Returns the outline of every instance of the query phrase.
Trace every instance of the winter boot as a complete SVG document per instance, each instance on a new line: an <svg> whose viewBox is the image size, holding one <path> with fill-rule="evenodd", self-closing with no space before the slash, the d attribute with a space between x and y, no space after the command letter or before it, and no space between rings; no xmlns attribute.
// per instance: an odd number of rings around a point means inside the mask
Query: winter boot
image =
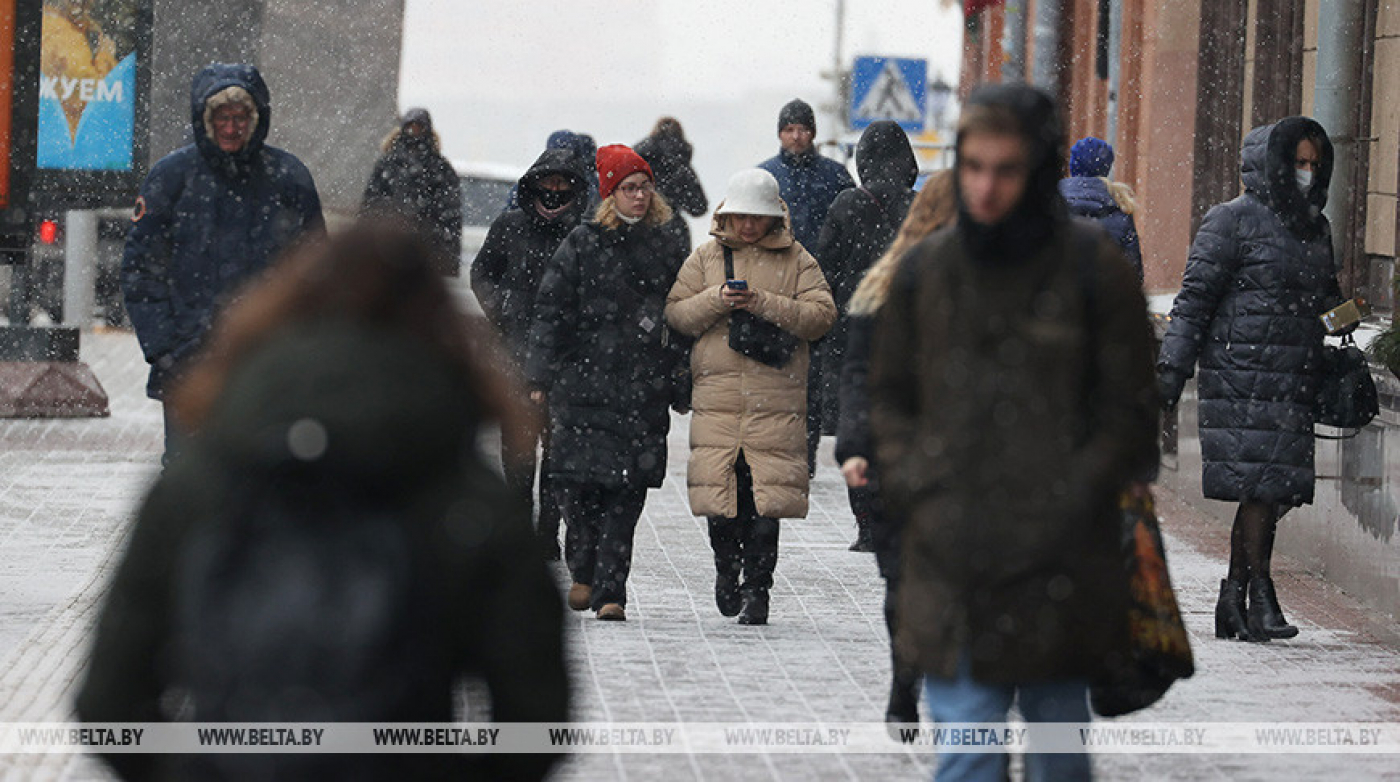
<svg viewBox="0 0 1400 782"><path fill-rule="evenodd" d="M1244 582L1225 579L1221 581L1221 588L1215 611L1215 637L1222 639L1252 640L1246 620L1246 586Z"/></svg>
<svg viewBox="0 0 1400 782"><path fill-rule="evenodd" d="M741 608L740 580L742 569L742 545L740 536L742 524L740 520L716 516L708 518L710 543L713 551L716 571L715 592L716 605L722 616L729 617L737 616Z"/></svg>
<svg viewBox="0 0 1400 782"><path fill-rule="evenodd" d="M568 591L567 598L567 604L570 609L576 611L584 611L590 609L592 594L592 588L589 584L573 583Z"/></svg>
<svg viewBox="0 0 1400 782"><path fill-rule="evenodd" d="M1254 576L1249 583L1249 602L1247 614L1247 625L1249 633L1255 640L1286 639L1295 637L1299 631L1297 627L1289 624L1283 615L1276 596L1274 585L1271 578L1267 576Z"/></svg>
<svg viewBox="0 0 1400 782"><path fill-rule="evenodd" d="M777 519L760 516L755 516L747 522L743 550L744 583L741 589L743 600L738 622L747 625L762 625L767 623L769 611L769 591L773 583L773 575L776 565L778 553L779 523Z"/></svg>
<svg viewBox="0 0 1400 782"><path fill-rule="evenodd" d="M769 609L769 594L767 589L749 588L745 587L742 606L738 616L738 624L745 625L767 625Z"/></svg>
<svg viewBox="0 0 1400 782"><path fill-rule="evenodd" d="M875 551L872 534L868 526L858 523L858 528L856 540L848 547L848 551L864 553L870 553Z"/></svg>
<svg viewBox="0 0 1400 782"><path fill-rule="evenodd" d="M885 716L886 723L901 724L917 724L919 720L918 704L921 679L918 670L896 662L892 678L888 704Z"/></svg>

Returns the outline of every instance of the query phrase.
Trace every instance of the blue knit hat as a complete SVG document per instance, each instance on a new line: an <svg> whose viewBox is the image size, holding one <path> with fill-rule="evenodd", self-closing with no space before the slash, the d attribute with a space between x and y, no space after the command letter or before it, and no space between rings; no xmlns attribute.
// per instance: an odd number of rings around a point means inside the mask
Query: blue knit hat
<svg viewBox="0 0 1400 782"><path fill-rule="evenodd" d="M1109 175L1114 161L1114 152L1112 146L1105 141L1094 137L1085 137L1074 144L1071 149L1069 168L1071 176L1080 177L1105 177Z"/></svg>

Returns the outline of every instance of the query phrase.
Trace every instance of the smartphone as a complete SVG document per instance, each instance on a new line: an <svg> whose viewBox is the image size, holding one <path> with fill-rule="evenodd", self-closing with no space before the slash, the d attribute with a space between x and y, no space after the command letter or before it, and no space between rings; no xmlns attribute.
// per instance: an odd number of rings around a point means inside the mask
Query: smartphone
<svg viewBox="0 0 1400 782"><path fill-rule="evenodd" d="M728 280L726 283L726 287L733 291L746 291L748 288L746 280Z"/></svg>

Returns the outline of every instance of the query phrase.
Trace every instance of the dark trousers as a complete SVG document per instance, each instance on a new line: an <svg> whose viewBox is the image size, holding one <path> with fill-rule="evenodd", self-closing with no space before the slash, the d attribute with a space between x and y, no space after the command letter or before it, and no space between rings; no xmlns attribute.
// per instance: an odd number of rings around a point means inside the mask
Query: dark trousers
<svg viewBox="0 0 1400 782"><path fill-rule="evenodd" d="M536 508L535 497L535 483L536 465L535 438L530 438L529 447L517 450L510 445L510 438L503 437L501 448L502 467L506 484L533 514ZM538 434L543 464L539 475L537 533L542 538L557 542L560 519L560 512L552 478L549 473L550 457L550 430L547 424Z"/></svg>
<svg viewBox="0 0 1400 782"><path fill-rule="evenodd" d="M162 399L162 403L164 431L164 451L161 458L161 463L163 470L179 454L184 437L175 420L169 403Z"/></svg>
<svg viewBox="0 0 1400 782"><path fill-rule="evenodd" d="M634 532L645 502L646 486L628 486L609 488L594 485L564 484L557 490L566 525L565 558L574 582L592 586L591 608L596 611L610 602L626 606L626 584L630 571Z"/></svg>
<svg viewBox="0 0 1400 782"><path fill-rule="evenodd" d="M751 472L741 451L735 465L738 488L738 515L732 519L719 516L708 517L709 537L718 573L731 573L741 576L740 591L747 596L759 592L766 593L773 585L773 575L778 557L779 519L759 515L755 507Z"/></svg>
<svg viewBox="0 0 1400 782"><path fill-rule="evenodd" d="M817 452L823 431L823 383L821 363L824 357L826 341L824 339L809 343L809 365L807 383L807 411L806 418L809 476L815 476Z"/></svg>

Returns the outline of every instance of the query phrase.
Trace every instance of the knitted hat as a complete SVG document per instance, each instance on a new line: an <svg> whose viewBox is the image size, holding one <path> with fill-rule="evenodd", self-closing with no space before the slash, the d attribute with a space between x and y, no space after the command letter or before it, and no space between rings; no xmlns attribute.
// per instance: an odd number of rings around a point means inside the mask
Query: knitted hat
<svg viewBox="0 0 1400 782"><path fill-rule="evenodd" d="M811 106L801 99L793 99L781 108L778 119L778 131L781 132L783 128L790 124L804 125L816 134L816 125L814 112Z"/></svg>
<svg viewBox="0 0 1400 782"><path fill-rule="evenodd" d="M654 180L654 175L648 163L630 148L624 145L615 144L601 147L596 154L596 165L598 173L600 198L607 198L622 181L633 173L642 172L650 179Z"/></svg>
<svg viewBox="0 0 1400 782"><path fill-rule="evenodd" d="M1109 175L1114 161L1114 150L1108 143L1095 137L1086 137L1072 145L1069 166L1071 176L1080 177L1105 177Z"/></svg>

